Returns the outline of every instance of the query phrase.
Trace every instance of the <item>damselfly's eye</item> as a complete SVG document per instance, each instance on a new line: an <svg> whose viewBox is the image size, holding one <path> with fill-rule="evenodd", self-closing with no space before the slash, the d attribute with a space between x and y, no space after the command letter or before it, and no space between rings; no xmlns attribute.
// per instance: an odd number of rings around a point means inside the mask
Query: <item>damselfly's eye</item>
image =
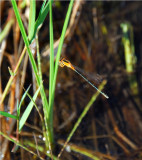
<svg viewBox="0 0 142 160"><path fill-rule="evenodd" d="M64 59L63 62L66 63L70 63L68 60Z"/></svg>

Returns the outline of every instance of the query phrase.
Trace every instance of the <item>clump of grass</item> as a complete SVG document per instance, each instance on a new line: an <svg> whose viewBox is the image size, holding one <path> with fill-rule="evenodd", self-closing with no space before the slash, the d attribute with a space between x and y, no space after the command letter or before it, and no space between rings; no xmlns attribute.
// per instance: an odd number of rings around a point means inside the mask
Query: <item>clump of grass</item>
<svg viewBox="0 0 142 160"><path fill-rule="evenodd" d="M39 88L38 89L24 113L21 119L20 118L20 110L22 102L27 95L29 89L26 91L22 97L21 101L17 108L17 116L14 116L10 114L4 112L0 112L1 115L8 117L13 118L18 120L18 130L20 131L24 125L32 109L35 104L35 102L36 98L39 92L42 99L42 100L44 115L45 131L46 135L44 135L45 137L46 148L49 149L52 145L54 140L53 137L53 114L54 94L55 90L57 73L58 69L58 62L60 58L62 48L66 31L68 24L74 0L71 0L69 6L65 20L61 36L60 44L59 45L55 63L55 66L54 63L54 51L53 47L54 43L53 38L53 27L52 10L52 6L53 0L48 1L44 0L44 1L40 10L37 20L35 20L36 14L36 2L32 0L30 2L30 7L29 26L28 35L27 35L23 24L19 13L17 5L15 0L11 0L11 1L16 17L25 45L25 46L19 60L15 70L14 71L10 70L11 76L8 82L4 91L1 99L0 104L2 104L7 94L9 89L21 63L24 56L27 50L32 67L35 75L37 84ZM48 13L49 13L50 21L50 67L49 94L49 101L47 100L44 87L42 82L43 82L40 63L40 57L38 45L38 32L40 29ZM30 48L30 45L35 38L37 39L37 54L38 66L34 58ZM1 134L3 135L2 131Z"/></svg>

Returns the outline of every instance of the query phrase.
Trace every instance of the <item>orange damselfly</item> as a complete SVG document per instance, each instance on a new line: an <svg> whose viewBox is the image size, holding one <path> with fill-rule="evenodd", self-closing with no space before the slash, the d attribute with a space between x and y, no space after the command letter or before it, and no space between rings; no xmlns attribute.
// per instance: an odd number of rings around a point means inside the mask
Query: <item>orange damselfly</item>
<svg viewBox="0 0 142 160"><path fill-rule="evenodd" d="M81 76L85 81L86 81L99 92L106 98L108 99L109 98L106 94L101 91L93 84L80 73L79 73L71 63L71 62L65 59L66 58L61 58L63 59L59 60L59 66L62 67L66 66L67 67L71 69Z"/></svg>

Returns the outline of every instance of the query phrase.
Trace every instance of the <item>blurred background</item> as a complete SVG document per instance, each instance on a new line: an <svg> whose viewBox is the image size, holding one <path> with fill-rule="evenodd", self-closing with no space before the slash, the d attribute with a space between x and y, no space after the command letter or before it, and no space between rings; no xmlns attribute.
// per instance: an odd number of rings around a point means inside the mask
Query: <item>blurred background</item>
<svg viewBox="0 0 142 160"><path fill-rule="evenodd" d="M75 1L67 31L61 56L67 59L76 67L78 71L97 87L105 80L108 81L103 90L109 97L109 100L100 95L93 104L91 108L83 120L69 143L70 149L64 151L60 159L81 160L94 159L95 155L99 159L110 159L133 160L142 159L142 82L142 26L142 2L129 1ZM54 127L55 149L55 155L58 154L75 123L96 90L75 72L67 67L59 67L55 96L54 107ZM24 46L23 40L18 27L10 1L0 1L1 27L1 31L9 24L5 37L0 41L1 45L0 62L1 73L0 77L0 93L1 95L10 77L8 69L8 65L12 70L16 66L19 56ZM27 54L23 60L17 75L13 82L8 94L0 110L8 111L13 114L16 110L16 103L23 93L23 87L26 88L32 83L31 95L36 91L36 82ZM49 17L47 17L39 33L39 47L41 55L41 61L44 83L46 90L47 98L49 93L49 57L50 53L49 42ZM20 135L20 142L26 145L30 146L30 150L36 151L29 143L35 143L33 133L37 136L38 142L44 148L44 140L38 135L42 135L41 125L37 111L33 109L32 113ZM55 58L64 21L68 7L70 1L55 1L53 5L54 44ZM7 154L7 159L38 159L29 154L24 155L27 151L21 148L15 153L11 153L13 144L8 142L4 143L4 138L0 136L1 140L1 147L5 147L5 151ZM29 2L18 1L19 10L26 30L28 30L28 22ZM1 117L1 130L4 132L9 131L11 135L15 135L15 122ZM37 104L41 113L43 113L41 100L38 96ZM36 1L37 13L41 9L42 1ZM28 104L30 98L26 98L24 105ZM36 59L36 50L32 45L35 56ZM40 154L45 156L44 151Z"/></svg>

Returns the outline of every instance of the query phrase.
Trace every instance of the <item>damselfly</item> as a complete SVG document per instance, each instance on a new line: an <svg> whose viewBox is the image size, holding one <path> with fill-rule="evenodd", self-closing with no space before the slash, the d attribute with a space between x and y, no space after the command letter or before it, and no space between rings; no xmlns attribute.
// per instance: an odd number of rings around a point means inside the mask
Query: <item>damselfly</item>
<svg viewBox="0 0 142 160"><path fill-rule="evenodd" d="M86 81L99 92L106 98L108 99L109 98L106 94L101 91L93 84L79 72L77 71L73 65L72 65L70 61L69 61L64 58L63 57L60 61L59 59L59 66L62 67L66 66L67 67L71 69L81 76L81 77Z"/></svg>

